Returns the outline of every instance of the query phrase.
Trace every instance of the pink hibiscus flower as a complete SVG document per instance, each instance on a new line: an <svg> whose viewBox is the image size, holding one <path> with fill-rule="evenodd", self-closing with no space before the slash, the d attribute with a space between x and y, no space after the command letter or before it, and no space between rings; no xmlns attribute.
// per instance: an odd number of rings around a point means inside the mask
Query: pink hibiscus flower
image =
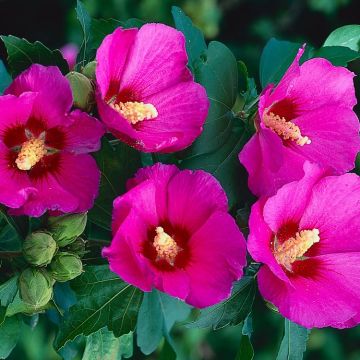
<svg viewBox="0 0 360 360"><path fill-rule="evenodd" d="M288 182L300 179L303 175L303 164L307 159L323 166L330 167L333 174L342 174L354 168L354 162L357 154L360 150L359 121L352 109L356 103L355 93L353 81L354 74L343 67L335 67L327 60L320 58L311 59L299 66L299 61L305 49L300 49L294 61L277 86L269 85L263 92L260 98L258 116L256 123L257 132L241 151L239 158L249 173L249 186L252 192L259 196L264 195L269 196L275 193L277 189Z"/></svg>
<svg viewBox="0 0 360 360"><path fill-rule="evenodd" d="M140 29L125 29L119 28L105 38L98 50L96 58L97 62L96 75L98 86L97 104L101 118L108 128L116 137L139 150L146 152L158 152L167 153L181 150L187 147L200 135L208 110L209 104L205 90L202 86L194 82L192 75L186 66L188 60L185 48L185 39L182 33L170 27L160 24L146 24Z"/></svg>
<svg viewBox="0 0 360 360"><path fill-rule="evenodd" d="M72 43L68 43L61 48L60 51L64 58L67 62L70 70L71 72L75 67L77 58L79 51L79 49L77 45Z"/></svg>
<svg viewBox="0 0 360 360"><path fill-rule="evenodd" d="M100 139L104 132L103 125L94 118L78 110L71 111L72 103L72 95L70 86L67 80L56 67L46 67L39 65L32 65L29 69L18 76L6 91L6 95L0 97L0 203L12 208L12 213L19 215L23 214L38 217L48 210L64 212L80 212L88 210L92 205L98 191L100 174L95 161L88 153L98 150L100 146Z"/></svg>
<svg viewBox="0 0 360 360"><path fill-rule="evenodd" d="M179 170L176 166L157 164L151 167L140 169L134 179L130 180L128 185L129 191L114 201L113 224L113 239L110 247L103 249L103 255L109 259L110 269L126 281L145 291L151 291L154 287L173 296L180 298L190 304L200 308L214 304L230 296L233 281L241 278L246 261L246 247L244 238L233 219L227 212L228 205L226 195L217 180L208 173L201 171Z"/></svg>
<svg viewBox="0 0 360 360"><path fill-rule="evenodd" d="M324 172L316 166L306 162L304 166L304 176L301 180L284 185L273 197L261 199L252 207L249 226L248 250L255 260L264 263L258 274L259 289L263 297L275 305L283 316L307 328L328 326L342 328L354 326L360 322L360 201L360 178L355 174L347 174L339 176L324 176Z"/></svg>

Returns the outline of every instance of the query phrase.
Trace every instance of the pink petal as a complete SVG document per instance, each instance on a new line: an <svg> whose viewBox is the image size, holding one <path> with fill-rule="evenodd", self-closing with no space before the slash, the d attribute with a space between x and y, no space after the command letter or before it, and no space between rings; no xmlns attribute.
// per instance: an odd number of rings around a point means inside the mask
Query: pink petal
<svg viewBox="0 0 360 360"><path fill-rule="evenodd" d="M65 150L74 153L78 154L83 153L94 152L100 149L101 143L101 138L105 132L104 126L96 119L83 112L79 110L75 110L69 114L67 123L61 128L66 135L66 139Z"/></svg>
<svg viewBox="0 0 360 360"><path fill-rule="evenodd" d="M98 48L96 56L97 65L96 70L96 78L102 97L105 97L110 87L112 82L119 83L131 49L133 45L138 32L138 29L126 29L118 28L111 35L106 36L99 48Z"/></svg>
<svg viewBox="0 0 360 360"><path fill-rule="evenodd" d="M124 218L122 223L115 234L110 246L103 249L102 253L104 257L107 257L110 264L110 269L121 277L125 281L133 285L138 287L144 291L151 291L153 285L152 274L150 269L147 264L147 260L142 257L139 253L139 249L141 242L146 241L148 228L140 216L133 210L130 210L129 214Z"/></svg>
<svg viewBox="0 0 360 360"><path fill-rule="evenodd" d="M217 180L209 174L200 170L196 171L184 170L175 175L169 182L168 187L168 218L171 224L184 228L191 232L195 231L206 222L209 216L215 211L220 211L227 212L228 204L226 194Z"/></svg>
<svg viewBox="0 0 360 360"><path fill-rule="evenodd" d="M246 246L244 237L238 228L234 220L229 214L221 212L215 212L209 218L203 226L190 237L189 246L191 250L191 259L186 269L190 279L190 292L186 301L190 304L199 308L209 306L219 302L230 296L233 281L237 280L243 275L243 268L246 264Z"/></svg>
<svg viewBox="0 0 360 360"><path fill-rule="evenodd" d="M73 70L76 64L77 54L78 56L79 50L79 49L77 45L72 43L68 43L60 49L60 51L64 58L67 62L70 70Z"/></svg>
<svg viewBox="0 0 360 360"><path fill-rule="evenodd" d="M73 101L70 85L67 79L63 76L58 68L53 66L46 67L38 64L33 64L26 70L17 77L6 91L6 94L20 95L25 92L37 92L38 94L34 104L33 112L33 116L39 119L45 119L48 127L52 127L58 125L64 121L63 118L65 113L69 111L72 105Z"/></svg>
<svg viewBox="0 0 360 360"><path fill-rule="evenodd" d="M185 47L185 38L181 32L171 27L161 24L145 24L139 31L136 37L135 42L128 57L128 61L121 80L121 88L134 90L140 99L155 94L168 88L180 82L192 79L191 73L186 67L188 60Z"/></svg>
<svg viewBox="0 0 360 360"><path fill-rule="evenodd" d="M183 269L177 269L173 271L164 271L159 273L159 269L153 274L155 275L154 280L155 287L159 290L164 292L174 297L184 300L186 300L190 290L190 282L189 275Z"/></svg>
<svg viewBox="0 0 360 360"><path fill-rule="evenodd" d="M331 167L336 174L342 174L354 168L356 155L360 150L360 139L359 134L360 126L358 118L353 111L345 108L331 105L327 105L318 109L305 114L295 119L293 122L300 127L303 136L307 136L311 139L311 144L299 146L294 143L289 145L293 150L312 161L316 162L322 165Z"/></svg>
<svg viewBox="0 0 360 360"><path fill-rule="evenodd" d="M312 196L302 218L300 225L303 229L307 228L310 229L317 228L320 232L320 242L314 245L310 250L311 254L345 253L351 251L360 251L360 206L360 178L354 174L347 174L340 176L333 176L322 179L312 190Z"/></svg>

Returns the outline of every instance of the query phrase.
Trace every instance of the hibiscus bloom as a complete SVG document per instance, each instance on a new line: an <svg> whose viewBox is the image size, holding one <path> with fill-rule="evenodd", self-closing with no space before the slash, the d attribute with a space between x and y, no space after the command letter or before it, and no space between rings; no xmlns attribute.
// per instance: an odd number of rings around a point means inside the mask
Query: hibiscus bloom
<svg viewBox="0 0 360 360"><path fill-rule="evenodd" d="M79 52L79 49L77 45L72 43L69 43L65 45L59 50L68 64L70 70L72 70L75 68L76 64L77 57Z"/></svg>
<svg viewBox="0 0 360 360"><path fill-rule="evenodd" d="M337 328L344 328L354 326L360 322L360 206L360 178L355 174L347 174L339 176L324 176L324 172L318 167L307 162L304 167L304 177L300 180L285 185L272 197L260 200L252 207L249 226L248 250L255 260L264 263L258 274L258 283L260 292L265 299L275 305L283 316L307 328L331 326Z"/></svg>
<svg viewBox="0 0 360 360"><path fill-rule="evenodd" d="M104 132L103 125L94 118L78 110L71 111L72 103L72 95L69 83L56 67L46 67L39 65L32 65L29 69L18 76L6 91L6 95L0 97L0 202L12 209L13 213L19 215L23 214L38 217L48 210L64 212L82 212L91 208L98 191L100 174L95 161L88 153L98 150L100 146L100 139Z"/></svg>
<svg viewBox="0 0 360 360"><path fill-rule="evenodd" d="M140 29L125 29L119 28L105 38L98 50L96 58L97 62L96 75L98 86L97 104L101 118L108 128L116 137L139 150L146 152L160 152L164 153L178 151L187 147L200 135L207 113L209 104L205 90L202 86L194 82L192 75L186 66L188 60L185 48L185 39L182 33L170 27L160 24L146 24Z"/></svg>
<svg viewBox="0 0 360 360"><path fill-rule="evenodd" d="M259 196L264 195L269 196L275 193L277 189L288 182L300 179L303 175L303 164L307 159L326 167L330 167L333 174L342 174L354 168L356 154L360 151L359 120L352 110L356 102L353 80L354 74L343 67L335 67L327 60L320 58L311 59L299 66L299 61L305 49L300 49L294 61L276 87L272 84L265 89L260 97L258 116L256 120L256 133L243 149L238 157L249 173L249 186L252 192Z"/></svg>
<svg viewBox="0 0 360 360"><path fill-rule="evenodd" d="M113 225L113 239L110 247L103 249L103 255L109 259L110 269L126 281L145 291L151 291L154 287L199 308L214 304L230 296L233 281L241 278L246 261L246 247L244 238L233 219L227 212L228 203L225 193L215 178L203 171L179 170L176 166L157 164L150 167L140 169L128 185L128 192L114 200Z"/></svg>

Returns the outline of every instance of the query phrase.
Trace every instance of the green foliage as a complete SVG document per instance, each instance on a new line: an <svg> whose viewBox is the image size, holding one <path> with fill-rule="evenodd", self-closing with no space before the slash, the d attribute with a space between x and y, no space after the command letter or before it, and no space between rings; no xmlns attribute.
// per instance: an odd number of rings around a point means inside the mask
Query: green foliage
<svg viewBox="0 0 360 360"><path fill-rule="evenodd" d="M11 76L8 73L5 67L3 62L0 59L0 95L2 94L5 89L9 86L12 80Z"/></svg>
<svg viewBox="0 0 360 360"><path fill-rule="evenodd" d="M132 177L138 168L141 167L141 162L140 153L127 145L116 141L112 145L109 140L103 137L102 150L95 154L96 159L101 173L101 179L99 195L95 202L94 208L89 213L89 220L94 223L103 228L109 230L111 222L111 214L113 201L116 197L125 192L126 184L127 180Z"/></svg>
<svg viewBox="0 0 360 360"><path fill-rule="evenodd" d="M19 234L17 225L13 219L9 216L0 208L0 251L18 251L22 248L21 238Z"/></svg>
<svg viewBox="0 0 360 360"><path fill-rule="evenodd" d="M18 278L18 276L16 275L4 283L0 285L0 304L2 307L6 307L13 301L16 294L18 290L17 284Z"/></svg>
<svg viewBox="0 0 360 360"><path fill-rule="evenodd" d="M51 50L45 46L45 45L38 41L31 43L25 39L21 39L10 34L9 36L0 36L6 48L8 55L8 63L11 74L13 78L33 64L36 63L48 66L51 65L58 66L64 75L69 71L67 63L62 56L59 50Z"/></svg>
<svg viewBox="0 0 360 360"><path fill-rule="evenodd" d="M323 45L323 47L334 46L338 46L350 48L351 50L358 51L360 50L360 25L346 25L336 29L328 36Z"/></svg>
<svg viewBox="0 0 360 360"><path fill-rule="evenodd" d="M303 354L306 349L306 345L310 331L303 327L294 323L287 319L284 319L284 334L276 360L303 360Z"/></svg>
<svg viewBox="0 0 360 360"><path fill-rule="evenodd" d="M238 353L235 360L252 360L254 357L254 350L250 340L250 337L246 335L242 335L241 339L240 346Z"/></svg>
<svg viewBox="0 0 360 360"><path fill-rule="evenodd" d="M81 68L85 66L90 59L90 53L91 49L90 45L91 29L91 18L84 5L80 0L77 0L76 13L77 18L80 23L82 30L83 34L83 38L80 49L77 59L77 67Z"/></svg>
<svg viewBox="0 0 360 360"><path fill-rule="evenodd" d="M10 318L6 318L4 322L0 326L0 359L6 359L10 354L17 343L20 336L22 321L16 316Z"/></svg>
<svg viewBox="0 0 360 360"><path fill-rule="evenodd" d="M128 358L132 357L133 353L133 333L131 332L123 335L118 338L115 337L113 333L105 328L103 328L92 334L87 337L85 350L83 355L82 360L111 360L115 359Z"/></svg>
<svg viewBox="0 0 360 360"><path fill-rule="evenodd" d="M73 340L79 335L89 335L106 326L113 332L116 337L126 334L135 329L137 314L142 300L143 294L140 290L129 285L124 282L115 274L110 271L108 265L102 266L90 266L86 267L84 274L74 280L71 284L78 300L76 304L69 309L60 325L59 332L55 340L55 347L58 349L62 348L67 342Z"/></svg>
<svg viewBox="0 0 360 360"><path fill-rule="evenodd" d="M155 351L163 337L169 338L169 334L175 322L184 320L189 316L191 308L188 305L181 301L156 290L154 290L150 293L145 293L143 301L139 311L137 326L137 344L144 354L148 355Z"/></svg>
<svg viewBox="0 0 360 360"><path fill-rule="evenodd" d="M214 330L222 328L229 325L237 325L244 321L250 312L253 304L256 288L254 277L244 276L239 282L235 283L231 297L224 301L201 311L199 316L195 322L188 324L188 327L212 327Z"/></svg>
<svg viewBox="0 0 360 360"><path fill-rule="evenodd" d="M178 7L172 7L172 13L174 20L176 28L181 31L185 35L187 52L189 59L189 64L190 68L194 70L197 66L201 58L206 51L207 47L205 42L203 33L196 27L192 23L191 19L185 15L183 11Z"/></svg>
<svg viewBox="0 0 360 360"><path fill-rule="evenodd" d="M324 58L328 60L335 66L344 66L346 67L348 63L359 58L360 58L360 53L343 46L327 46L311 52L311 57L317 57Z"/></svg>

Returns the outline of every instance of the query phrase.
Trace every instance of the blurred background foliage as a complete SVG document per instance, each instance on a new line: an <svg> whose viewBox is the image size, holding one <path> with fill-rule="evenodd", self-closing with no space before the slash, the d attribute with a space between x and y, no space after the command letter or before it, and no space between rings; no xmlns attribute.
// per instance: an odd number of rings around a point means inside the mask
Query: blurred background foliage
<svg viewBox="0 0 360 360"><path fill-rule="evenodd" d="M353 0L159 0L83 0L92 17L124 19L134 17L149 21L172 24L171 6L176 5L181 7L203 31L208 40L216 39L222 41L232 49L237 58L245 62L251 76L257 77L260 55L263 47L270 37L299 42L307 42L316 46L320 46L329 33L336 28L346 24L359 23L358 1ZM75 16L75 0L0 0L0 34L10 34L26 38L31 41L39 40L51 48L60 47L70 42L80 44L82 37L81 30ZM174 330L174 337L186 359L192 360L235 359L241 336L241 326L227 328L215 331L204 329L186 329L178 325ZM360 327L348 330L316 329L311 332L305 359L348 360L360 359ZM255 359L264 360L274 360L282 337L283 327L283 319L267 307L258 295L253 311L253 331L252 340L255 350ZM20 341L10 358L16 360L45 360L60 359L52 349L51 342L54 336L54 325L43 316L27 319ZM134 359L144 359L143 355L135 348ZM79 338L75 347L81 350L85 343ZM0 58L5 59L5 51L1 43L0 48ZM155 354L148 359L159 359L159 355Z"/></svg>

